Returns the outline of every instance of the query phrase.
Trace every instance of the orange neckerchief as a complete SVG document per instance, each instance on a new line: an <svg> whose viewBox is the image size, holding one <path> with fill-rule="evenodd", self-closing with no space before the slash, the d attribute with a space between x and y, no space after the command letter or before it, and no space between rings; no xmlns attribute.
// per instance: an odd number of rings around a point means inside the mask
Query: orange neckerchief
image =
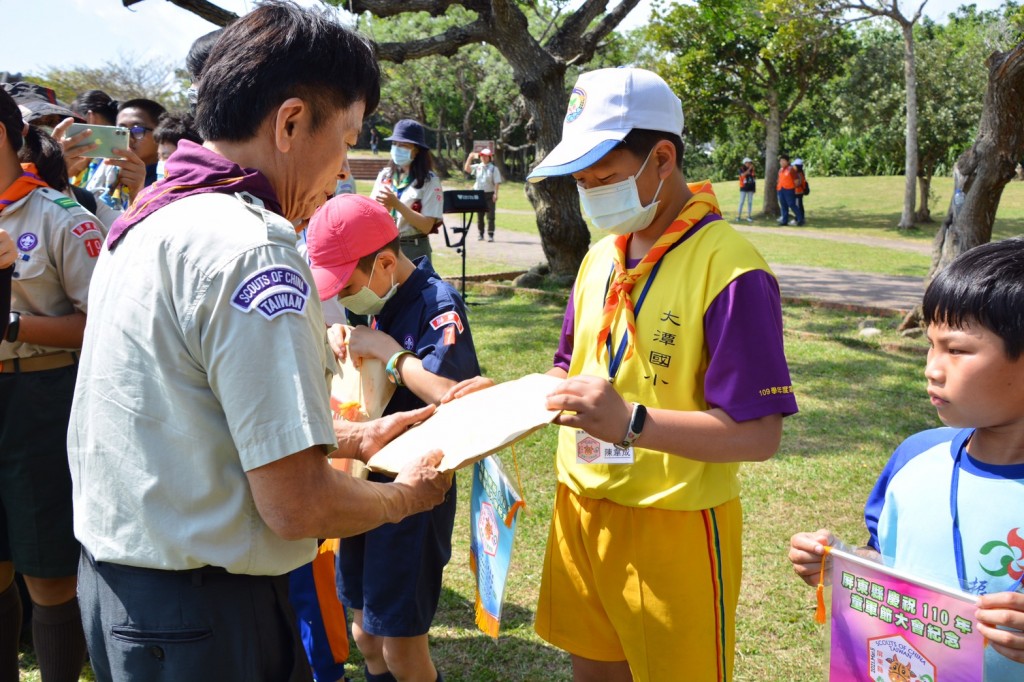
<svg viewBox="0 0 1024 682"><path fill-rule="evenodd" d="M0 213L8 206L22 199L35 189L39 187L47 187L48 185L39 177L36 166L31 163L21 164L23 172L11 185L0 194Z"/></svg>
<svg viewBox="0 0 1024 682"><path fill-rule="evenodd" d="M615 240L614 269L603 310L600 330L597 341L597 356L600 360L613 325L620 315L624 315L629 340L625 358L632 356L635 334L634 304L630 296L635 283L648 274L665 253L675 244L697 223L709 213L721 213L710 182L687 184L694 195L685 205L677 218L664 232L635 268L626 269L626 251L630 235L618 235Z"/></svg>

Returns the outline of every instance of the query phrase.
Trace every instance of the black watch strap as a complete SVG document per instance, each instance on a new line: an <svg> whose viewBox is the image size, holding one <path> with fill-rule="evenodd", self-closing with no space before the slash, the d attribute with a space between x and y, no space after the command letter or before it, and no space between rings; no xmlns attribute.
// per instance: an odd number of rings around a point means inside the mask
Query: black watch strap
<svg viewBox="0 0 1024 682"><path fill-rule="evenodd" d="M4 340L12 343L17 340L20 330L20 313L16 311L11 311Z"/></svg>
<svg viewBox="0 0 1024 682"><path fill-rule="evenodd" d="M634 403L631 417L627 432L623 440L615 445L622 449L629 448L639 437L645 425L647 414L647 410L645 406L639 403Z"/></svg>

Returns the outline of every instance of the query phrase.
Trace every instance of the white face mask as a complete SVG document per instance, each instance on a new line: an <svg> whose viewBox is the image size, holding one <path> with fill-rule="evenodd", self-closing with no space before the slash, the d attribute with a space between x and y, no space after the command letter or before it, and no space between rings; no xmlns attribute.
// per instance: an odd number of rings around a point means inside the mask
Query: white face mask
<svg viewBox="0 0 1024 682"><path fill-rule="evenodd" d="M636 184L636 177L642 173L653 152L653 148L636 174L622 181L613 184L590 188L578 187L583 211L597 229L606 230L613 234L620 235L637 232L649 226L653 219L658 205L657 197L664 182L664 178L660 181L652 202L646 208L642 205Z"/></svg>
<svg viewBox="0 0 1024 682"><path fill-rule="evenodd" d="M392 286L383 297L377 295L368 285L372 278L376 265L375 261L367 283L355 294L338 298L339 303L345 308L359 315L376 315L380 313L387 301L391 299L399 287L392 276Z"/></svg>
<svg viewBox="0 0 1024 682"><path fill-rule="evenodd" d="M391 157L396 166L405 167L411 164L412 158L412 151L407 148L401 147L397 145L392 145L390 152Z"/></svg>
<svg viewBox="0 0 1024 682"><path fill-rule="evenodd" d="M165 161L161 159L157 163L155 172L157 180L162 180L165 176Z"/></svg>

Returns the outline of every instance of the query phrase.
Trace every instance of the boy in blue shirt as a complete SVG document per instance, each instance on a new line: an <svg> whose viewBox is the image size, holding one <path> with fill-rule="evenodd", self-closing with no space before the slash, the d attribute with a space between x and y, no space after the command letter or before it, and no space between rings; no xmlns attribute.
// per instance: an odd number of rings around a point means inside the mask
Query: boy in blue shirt
<svg viewBox="0 0 1024 682"><path fill-rule="evenodd" d="M945 427L912 435L895 450L866 503L865 519L869 535L868 545L854 550L857 554L978 595L977 627L992 645L986 648L985 682L1024 681L1024 593L1020 593L1024 559L1024 238L1014 238L977 247L959 256L932 281L925 294L923 308L930 348L925 372L929 397ZM825 545L845 548L827 529L793 535L788 556L797 574L809 584L816 584Z"/></svg>
<svg viewBox="0 0 1024 682"><path fill-rule="evenodd" d="M386 364L388 377L397 387L383 414L409 410L437 401L457 383L481 374L464 304L457 291L438 277L426 256L411 262L400 250L398 230L388 211L372 199L348 193L329 200L311 219L307 237L310 266L322 301L337 297L346 310L371 317L371 327L331 327L331 347L340 358L350 353L357 367L362 358L374 357ZM338 588L343 604L353 610L353 637L366 662L367 682L439 682L443 679L431 660L427 634L438 605L443 567L449 560L456 502L456 490L450 490L444 502L431 510L354 537L341 539L338 555ZM391 478L371 473L369 479L384 482Z"/></svg>

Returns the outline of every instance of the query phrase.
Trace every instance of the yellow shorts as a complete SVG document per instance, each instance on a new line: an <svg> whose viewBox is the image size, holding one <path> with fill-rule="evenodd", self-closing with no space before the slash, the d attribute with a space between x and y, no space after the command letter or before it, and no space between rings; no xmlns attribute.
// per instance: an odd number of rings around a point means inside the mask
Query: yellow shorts
<svg viewBox="0 0 1024 682"><path fill-rule="evenodd" d="M578 496L560 483L557 490L534 629L543 639L572 654L597 661L628 661L635 681L687 680L691 682L732 680L735 637L735 616L742 571L741 543L742 509L738 498L708 510L682 511L627 507L608 501Z"/></svg>

